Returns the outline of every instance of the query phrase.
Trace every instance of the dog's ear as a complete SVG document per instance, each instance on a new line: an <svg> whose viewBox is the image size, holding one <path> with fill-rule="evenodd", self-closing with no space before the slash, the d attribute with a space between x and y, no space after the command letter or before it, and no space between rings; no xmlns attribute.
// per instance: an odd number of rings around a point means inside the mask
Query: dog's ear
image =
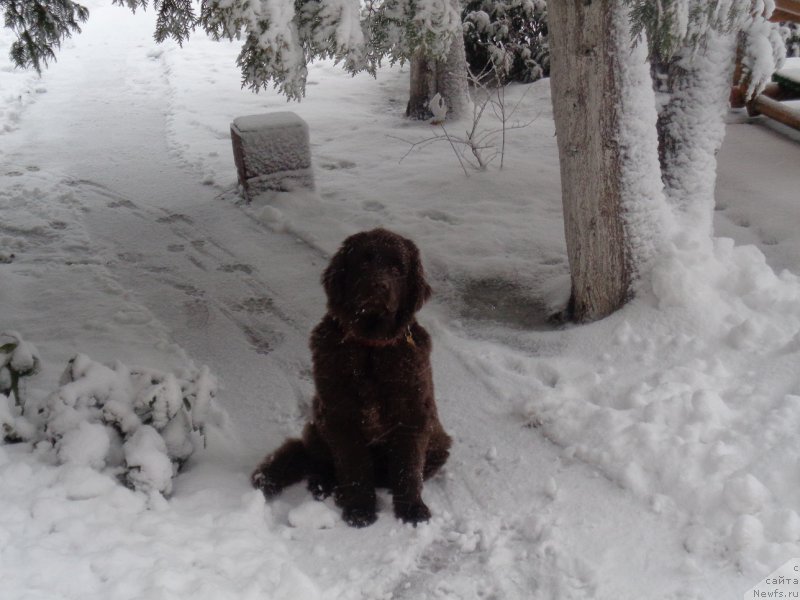
<svg viewBox="0 0 800 600"><path fill-rule="evenodd" d="M430 297L432 293L432 289L426 281L419 250L415 244L409 240L405 240L408 251L409 262L408 266L407 281L409 297L409 302L413 308L413 312L419 311L424 304Z"/></svg>
<svg viewBox="0 0 800 600"><path fill-rule="evenodd" d="M345 286L346 262L345 257L348 250L346 241L332 258L329 264L323 273L321 281L327 295L329 307L339 306L345 301Z"/></svg>

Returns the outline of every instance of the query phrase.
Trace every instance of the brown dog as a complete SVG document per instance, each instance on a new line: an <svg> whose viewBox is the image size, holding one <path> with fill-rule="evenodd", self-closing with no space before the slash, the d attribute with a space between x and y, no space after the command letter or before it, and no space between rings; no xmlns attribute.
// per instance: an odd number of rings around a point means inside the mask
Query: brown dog
<svg viewBox="0 0 800 600"><path fill-rule="evenodd" d="M264 459L252 475L252 483L269 498L279 493L282 489L305 478L315 498L321 499L333 494L347 524L361 528L376 521L376 486L392 490L395 516L413 524L430 519L430 511L421 498L423 480L433 475L447 461L451 439L440 424L434 399L430 358L431 338L414 317L432 292L424 277L418 249L410 240L381 228L347 237L321 278L328 298L327 313L310 338L316 389L312 420L304 428L302 439L290 439Z"/></svg>

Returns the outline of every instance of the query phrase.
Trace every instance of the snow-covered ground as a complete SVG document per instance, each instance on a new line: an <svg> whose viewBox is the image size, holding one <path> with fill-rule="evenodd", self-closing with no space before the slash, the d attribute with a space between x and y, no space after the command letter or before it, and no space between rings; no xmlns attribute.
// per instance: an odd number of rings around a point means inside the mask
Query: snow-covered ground
<svg viewBox="0 0 800 600"><path fill-rule="evenodd" d="M176 479L170 499L129 490L86 460L66 460L45 444L0 445L0 575L3 599L103 598L321 599L738 598L766 574L800 553L800 279L796 164L800 158L798 136L732 114L720 160L716 230L722 236L708 252L678 237L635 302L597 325L551 330L545 319L568 295L557 157L547 81L510 88L508 105L521 101L516 120L531 125L509 132L503 169L465 175L447 142L407 151L436 129L403 119L409 71L396 67L353 79L326 62L311 66L307 99L290 107L309 123L317 189L314 193L272 194L245 206L237 201L228 124L238 116L288 108L274 92L255 95L239 90L235 47L196 36L183 48L152 43L152 17L94 1L83 33L68 42L43 78L2 67L0 80L0 331L15 330L38 347L44 368L26 384L30 402L43 402L55 390L70 357L79 352L99 361L177 372L207 367L219 378L218 406L228 413ZM307 336L325 309L319 274L343 237L381 224L417 241L436 294L420 317L434 338L434 376L442 421L456 441L445 472L424 487L433 521L413 529L396 521L383 494L378 523L361 531L346 527L331 502L315 503L300 485L269 504L249 485L248 474L262 455L299 430L312 391ZM0 49L11 41L0 29Z"/></svg>

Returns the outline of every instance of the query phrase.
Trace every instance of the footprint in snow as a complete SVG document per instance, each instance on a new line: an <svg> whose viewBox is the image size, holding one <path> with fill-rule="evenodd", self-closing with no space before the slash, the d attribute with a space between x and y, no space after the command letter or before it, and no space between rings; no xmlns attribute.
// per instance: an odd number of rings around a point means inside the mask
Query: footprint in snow
<svg viewBox="0 0 800 600"><path fill-rule="evenodd" d="M256 330L248 326L244 326L242 329L248 341L254 349L256 353L264 355L270 354L272 350L272 344Z"/></svg>
<svg viewBox="0 0 800 600"><path fill-rule="evenodd" d="M191 297L201 297L205 295L205 292L194 286L188 284L174 283L173 282L173 286L180 291Z"/></svg>
<svg viewBox="0 0 800 600"><path fill-rule="evenodd" d="M178 213L174 213L158 218L157 221L159 223L168 223L166 224L176 223L180 222L188 224L192 224L193 220L188 216L183 214Z"/></svg>
<svg viewBox="0 0 800 600"><path fill-rule="evenodd" d="M376 212L383 211L387 208L383 203L374 200L370 200L366 201L362 204L364 210Z"/></svg>
<svg viewBox="0 0 800 600"><path fill-rule="evenodd" d="M270 310L273 305L273 299L266 297L252 297L244 300L234 306L234 310L241 312L246 312L250 314L261 314Z"/></svg>
<svg viewBox="0 0 800 600"><path fill-rule="evenodd" d="M438 210L425 210L418 213L421 217L427 218L436 221L443 222L449 224L457 224L458 220L452 215Z"/></svg>
<svg viewBox="0 0 800 600"><path fill-rule="evenodd" d="M128 200L124 199L119 199L108 203L107 207L113 209L120 208L135 209L136 205L132 202Z"/></svg>
<svg viewBox="0 0 800 600"><path fill-rule="evenodd" d="M252 274L253 270L252 266L245 264L227 264L225 265L221 265L217 270L228 273L241 272L247 274Z"/></svg>
<svg viewBox="0 0 800 600"><path fill-rule="evenodd" d="M131 252L124 252L122 253L118 253L117 256L118 259L124 262L133 263L141 261L144 258L142 254Z"/></svg>
<svg viewBox="0 0 800 600"><path fill-rule="evenodd" d="M338 160L340 161L321 163L320 168L327 170L350 169L354 168L357 166L354 162L347 160Z"/></svg>

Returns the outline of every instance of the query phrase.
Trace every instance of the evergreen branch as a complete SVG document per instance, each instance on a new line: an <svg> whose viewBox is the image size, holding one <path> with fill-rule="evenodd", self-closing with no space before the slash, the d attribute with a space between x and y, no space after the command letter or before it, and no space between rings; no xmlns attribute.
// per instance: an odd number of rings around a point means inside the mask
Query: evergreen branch
<svg viewBox="0 0 800 600"><path fill-rule="evenodd" d="M198 19L195 15L192 0L154 0L154 5L158 14L156 25L155 39L159 44L169 37L182 46L183 41L188 40L190 34L198 24Z"/></svg>
<svg viewBox="0 0 800 600"><path fill-rule="evenodd" d="M60 46L62 41L74 33L81 33L80 24L88 19L89 13L87 8L71 0L0 0L0 8L4 14L5 27L11 29L18 39L12 43L9 53L12 63L21 68L33 68L40 74L56 56L55 52Z"/></svg>

